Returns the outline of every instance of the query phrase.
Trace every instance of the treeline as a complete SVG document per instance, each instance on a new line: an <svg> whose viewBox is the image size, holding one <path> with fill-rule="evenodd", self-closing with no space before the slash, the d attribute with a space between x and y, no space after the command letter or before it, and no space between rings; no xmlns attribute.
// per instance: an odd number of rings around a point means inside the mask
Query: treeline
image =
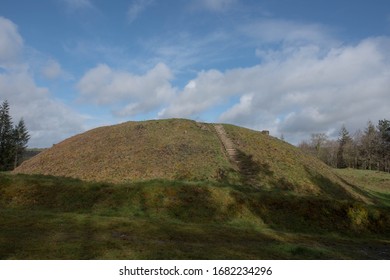
<svg viewBox="0 0 390 280"><path fill-rule="evenodd" d="M20 163L22 159L23 154L26 150L28 141L30 137L26 127L23 119L21 119L17 125L13 125L12 119L9 112L9 105L7 101L4 101L0 106L0 171L6 171L11 170L17 167Z"/></svg>
<svg viewBox="0 0 390 280"><path fill-rule="evenodd" d="M325 133L321 133L312 134L310 140L301 142L299 146L301 149L317 157L330 166L337 168L350 168L376 170L390 172L390 121L385 119L379 121L376 127L370 120L365 129L356 131L352 136L344 125L342 126L337 140L330 140Z"/></svg>

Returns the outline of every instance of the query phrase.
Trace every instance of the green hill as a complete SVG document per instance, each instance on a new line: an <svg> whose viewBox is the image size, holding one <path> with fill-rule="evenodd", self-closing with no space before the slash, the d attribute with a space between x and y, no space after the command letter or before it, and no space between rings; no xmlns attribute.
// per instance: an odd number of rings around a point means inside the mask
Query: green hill
<svg viewBox="0 0 390 280"><path fill-rule="evenodd" d="M221 149L220 143L216 134L212 131L212 126L191 121L173 119L171 120L136 122L129 122L117 125L97 128L82 134L69 138L47 150L30 160L23 163L15 172L19 173L38 174L73 177L89 181L121 182L159 178L172 179L184 177L195 180L207 180L216 178L218 168L228 168L229 164Z"/></svg>
<svg viewBox="0 0 390 280"><path fill-rule="evenodd" d="M345 198L354 197L358 199L366 199L346 184L326 165L314 158L306 155L292 145L257 131L231 125L223 125L227 135L232 141L236 149L239 163L235 163L229 158L213 125L180 119L170 119L141 122L129 122L107 127L101 127L70 138L42 152L16 169L14 173L37 174L71 177L89 181L101 181L119 183L155 179L177 179L191 181L205 181L220 182L250 186L257 189L278 189L303 194L314 194Z"/></svg>
<svg viewBox="0 0 390 280"><path fill-rule="evenodd" d="M176 119L140 122L129 122L118 125L98 128L70 138L42 152L24 163L12 173L0 173L0 259L390 259L390 243L389 174L354 170L335 170L287 143L259 132L232 125L216 125Z"/></svg>

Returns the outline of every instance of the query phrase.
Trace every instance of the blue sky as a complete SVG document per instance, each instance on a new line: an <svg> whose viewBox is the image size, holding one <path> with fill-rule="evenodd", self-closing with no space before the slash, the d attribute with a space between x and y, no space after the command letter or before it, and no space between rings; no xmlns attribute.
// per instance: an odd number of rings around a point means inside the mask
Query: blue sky
<svg viewBox="0 0 390 280"><path fill-rule="evenodd" d="M8 99L14 120L24 117L31 134L30 147L47 147L77 133L99 126L135 120L178 117L210 122L227 122L258 130L269 129L272 135L279 137L283 134L286 140L294 144L310 137L311 133L323 132L334 138L343 123L352 132L365 125L368 120L390 119L390 4L388 0L355 1L275 0L270 1L238 0L118 0L114 1L98 0L1 0L0 5L0 100Z"/></svg>

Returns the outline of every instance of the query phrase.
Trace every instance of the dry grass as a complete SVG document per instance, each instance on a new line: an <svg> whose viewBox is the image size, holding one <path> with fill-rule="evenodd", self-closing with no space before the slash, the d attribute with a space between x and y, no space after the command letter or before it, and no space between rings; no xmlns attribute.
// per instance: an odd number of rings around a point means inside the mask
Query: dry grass
<svg viewBox="0 0 390 280"><path fill-rule="evenodd" d="M241 152L242 168L252 170L252 177L250 182L243 183L251 183L255 186L267 189L279 189L288 192L293 192L301 195L314 194L322 196L335 197L345 199L357 199L367 202L371 202L365 195L357 191L348 184L343 181L336 172L320 161L313 157L304 153L300 150L290 144L276 138L265 135L260 132L242 128L231 125L225 125L226 132L235 143L237 148Z"/></svg>
<svg viewBox="0 0 390 280"><path fill-rule="evenodd" d="M277 189L302 195L314 194L347 199L351 198L369 201L365 195L357 192L348 184L342 181L334 171L313 157L304 154L294 146L259 132L231 125L224 125L228 135L235 143L240 161L239 168L232 166L212 125L181 119L170 119L141 122L129 122L112 126L98 128L70 138L39 154L16 169L14 173L39 174L71 177L89 181L101 181L119 183L143 180L158 179L220 182L258 189Z"/></svg>
<svg viewBox="0 0 390 280"><path fill-rule="evenodd" d="M217 180L219 168L227 168L229 164L220 147L219 141L211 126L186 120L171 119L170 120L139 122L129 122L112 126L98 128L70 138L56 145L23 164L15 170L16 173L37 174L72 177L90 181L97 181L120 182L158 178L171 179L204 180Z"/></svg>

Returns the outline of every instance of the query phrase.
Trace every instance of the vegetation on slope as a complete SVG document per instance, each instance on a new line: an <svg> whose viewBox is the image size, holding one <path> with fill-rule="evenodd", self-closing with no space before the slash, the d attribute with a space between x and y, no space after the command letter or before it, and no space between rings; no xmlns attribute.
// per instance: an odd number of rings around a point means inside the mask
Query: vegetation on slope
<svg viewBox="0 0 390 280"><path fill-rule="evenodd" d="M172 119L141 122L129 122L112 126L98 128L70 138L41 153L32 159L23 163L15 172L19 173L52 175L72 177L90 181L121 182L148 179L162 178L167 179L216 180L218 176L218 170L229 166L228 161L224 155L217 136L214 132L212 126L187 120Z"/></svg>
<svg viewBox="0 0 390 280"><path fill-rule="evenodd" d="M388 207L370 205L352 200L331 199L324 196L312 195L302 196L280 190L262 190L235 185L205 182L196 183L192 182L156 180L133 183L118 184L85 182L74 179L36 175L20 175L0 174L0 259L377 259L390 258L390 216Z"/></svg>
<svg viewBox="0 0 390 280"><path fill-rule="evenodd" d="M238 162L230 161L212 125L183 120L173 120L130 122L114 126L100 128L72 137L32 158L17 169L15 173L48 174L53 176L0 173L0 259L231 259L377 259L390 258L390 216L388 190L389 174L370 173L364 176L344 170L336 171L289 144L259 132L230 125L224 125L227 135L236 146Z"/></svg>
<svg viewBox="0 0 390 280"><path fill-rule="evenodd" d="M70 138L39 154L16 169L14 173L37 174L71 177L89 181L100 181L120 183L143 180L158 179L219 182L245 186L257 189L278 189L303 195L314 194L343 199L351 198L368 201L367 197L357 192L337 176L333 170L313 157L306 155L295 147L287 143L259 132L231 125L224 125L227 133L237 148L239 161L238 166L230 161L216 132L213 125L178 119L139 122L129 122L113 126L98 128Z"/></svg>
<svg viewBox="0 0 390 280"><path fill-rule="evenodd" d="M314 194L341 199L347 199L352 198L370 202L367 198L342 180L338 176L333 169L329 168L326 164L283 141L269 136L253 130L245 129L232 125L225 125L225 129L230 137L235 143L241 158L241 170L248 170L251 175L250 181L246 180L248 176L244 177L244 184L250 184L267 189L272 189L274 188L301 194Z"/></svg>
<svg viewBox="0 0 390 280"><path fill-rule="evenodd" d="M390 207L390 174L383 172L366 170L342 169L337 169L336 172L341 175L344 179L346 184L350 185L355 186L363 192L374 201L377 205L381 205L385 206Z"/></svg>

